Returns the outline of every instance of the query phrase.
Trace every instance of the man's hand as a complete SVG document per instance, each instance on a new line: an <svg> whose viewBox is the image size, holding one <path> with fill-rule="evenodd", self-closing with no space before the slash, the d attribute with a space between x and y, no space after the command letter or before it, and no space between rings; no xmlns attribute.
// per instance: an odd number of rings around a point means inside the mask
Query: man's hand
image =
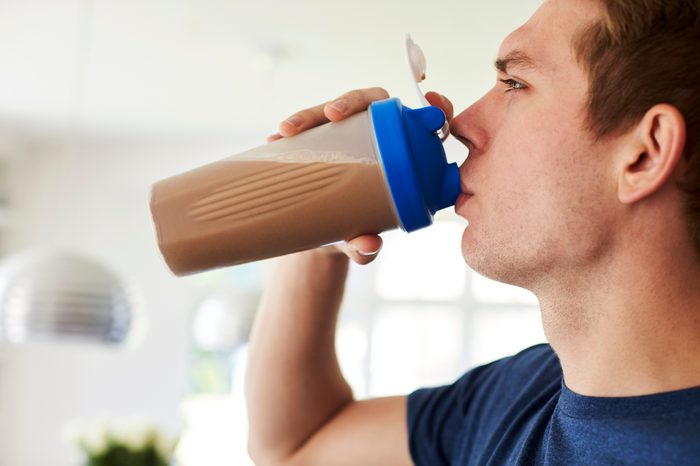
<svg viewBox="0 0 700 466"><path fill-rule="evenodd" d="M373 101L389 98L387 91L382 88L370 88L350 91L326 103L302 110L292 115L280 124L278 132L268 137L266 141L270 142L287 137L291 137L311 128L330 122L336 122L366 110ZM363 265L372 262L377 256L382 246L382 239L377 235L364 235L346 242L320 249L328 253L343 253L356 263ZM448 121L453 118L453 107L450 101L438 93L428 92L425 97L432 105L441 108L445 114Z"/></svg>

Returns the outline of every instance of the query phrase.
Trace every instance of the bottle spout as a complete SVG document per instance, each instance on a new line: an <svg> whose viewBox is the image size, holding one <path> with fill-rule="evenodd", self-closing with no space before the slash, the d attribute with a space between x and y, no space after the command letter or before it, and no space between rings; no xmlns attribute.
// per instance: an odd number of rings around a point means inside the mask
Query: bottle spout
<svg viewBox="0 0 700 466"><path fill-rule="evenodd" d="M442 189L438 206L438 210L450 207L454 205L461 191L461 183L459 169L458 165L455 163L450 163L445 167Z"/></svg>

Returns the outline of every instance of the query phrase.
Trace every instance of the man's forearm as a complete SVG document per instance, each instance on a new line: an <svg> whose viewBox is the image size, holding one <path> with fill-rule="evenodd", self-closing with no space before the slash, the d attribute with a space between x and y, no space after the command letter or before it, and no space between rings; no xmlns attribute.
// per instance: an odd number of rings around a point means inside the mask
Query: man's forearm
<svg viewBox="0 0 700 466"><path fill-rule="evenodd" d="M246 380L246 387L250 425L250 453L262 462L280 464L288 458L330 418L352 399L352 393L340 371L335 352L335 333L338 314L348 270L348 259L343 254L312 251L281 258L263 296L251 337L249 364Z"/></svg>

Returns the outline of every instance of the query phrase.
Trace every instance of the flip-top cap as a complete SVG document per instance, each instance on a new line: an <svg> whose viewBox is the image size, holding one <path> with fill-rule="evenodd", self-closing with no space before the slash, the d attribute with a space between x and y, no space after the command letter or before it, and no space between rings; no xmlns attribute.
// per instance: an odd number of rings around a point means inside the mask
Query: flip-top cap
<svg viewBox="0 0 700 466"><path fill-rule="evenodd" d="M445 116L441 109L432 106L414 109L403 106L397 97L371 103L370 112L377 147L383 166L389 188L403 229L408 232L422 228L431 224L437 211L454 205L461 190L460 183L459 170L456 163L448 163L442 143L436 132L445 124Z"/></svg>

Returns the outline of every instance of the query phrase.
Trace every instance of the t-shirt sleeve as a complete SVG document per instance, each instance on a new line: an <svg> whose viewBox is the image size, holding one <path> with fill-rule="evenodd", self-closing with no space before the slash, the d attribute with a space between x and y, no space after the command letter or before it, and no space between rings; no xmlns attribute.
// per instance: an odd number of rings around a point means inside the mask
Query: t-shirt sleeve
<svg viewBox="0 0 700 466"><path fill-rule="evenodd" d="M517 367L522 361L524 353L530 353L546 351L551 352L547 347L541 346L532 348L513 357L505 358L484 366L478 367L468 372L454 383L446 386L418 390L409 395L407 402L407 417L410 453L416 466L448 466L459 457L462 449L473 447L474 442L479 442L479 436L503 415L518 388L521 368Z"/></svg>

